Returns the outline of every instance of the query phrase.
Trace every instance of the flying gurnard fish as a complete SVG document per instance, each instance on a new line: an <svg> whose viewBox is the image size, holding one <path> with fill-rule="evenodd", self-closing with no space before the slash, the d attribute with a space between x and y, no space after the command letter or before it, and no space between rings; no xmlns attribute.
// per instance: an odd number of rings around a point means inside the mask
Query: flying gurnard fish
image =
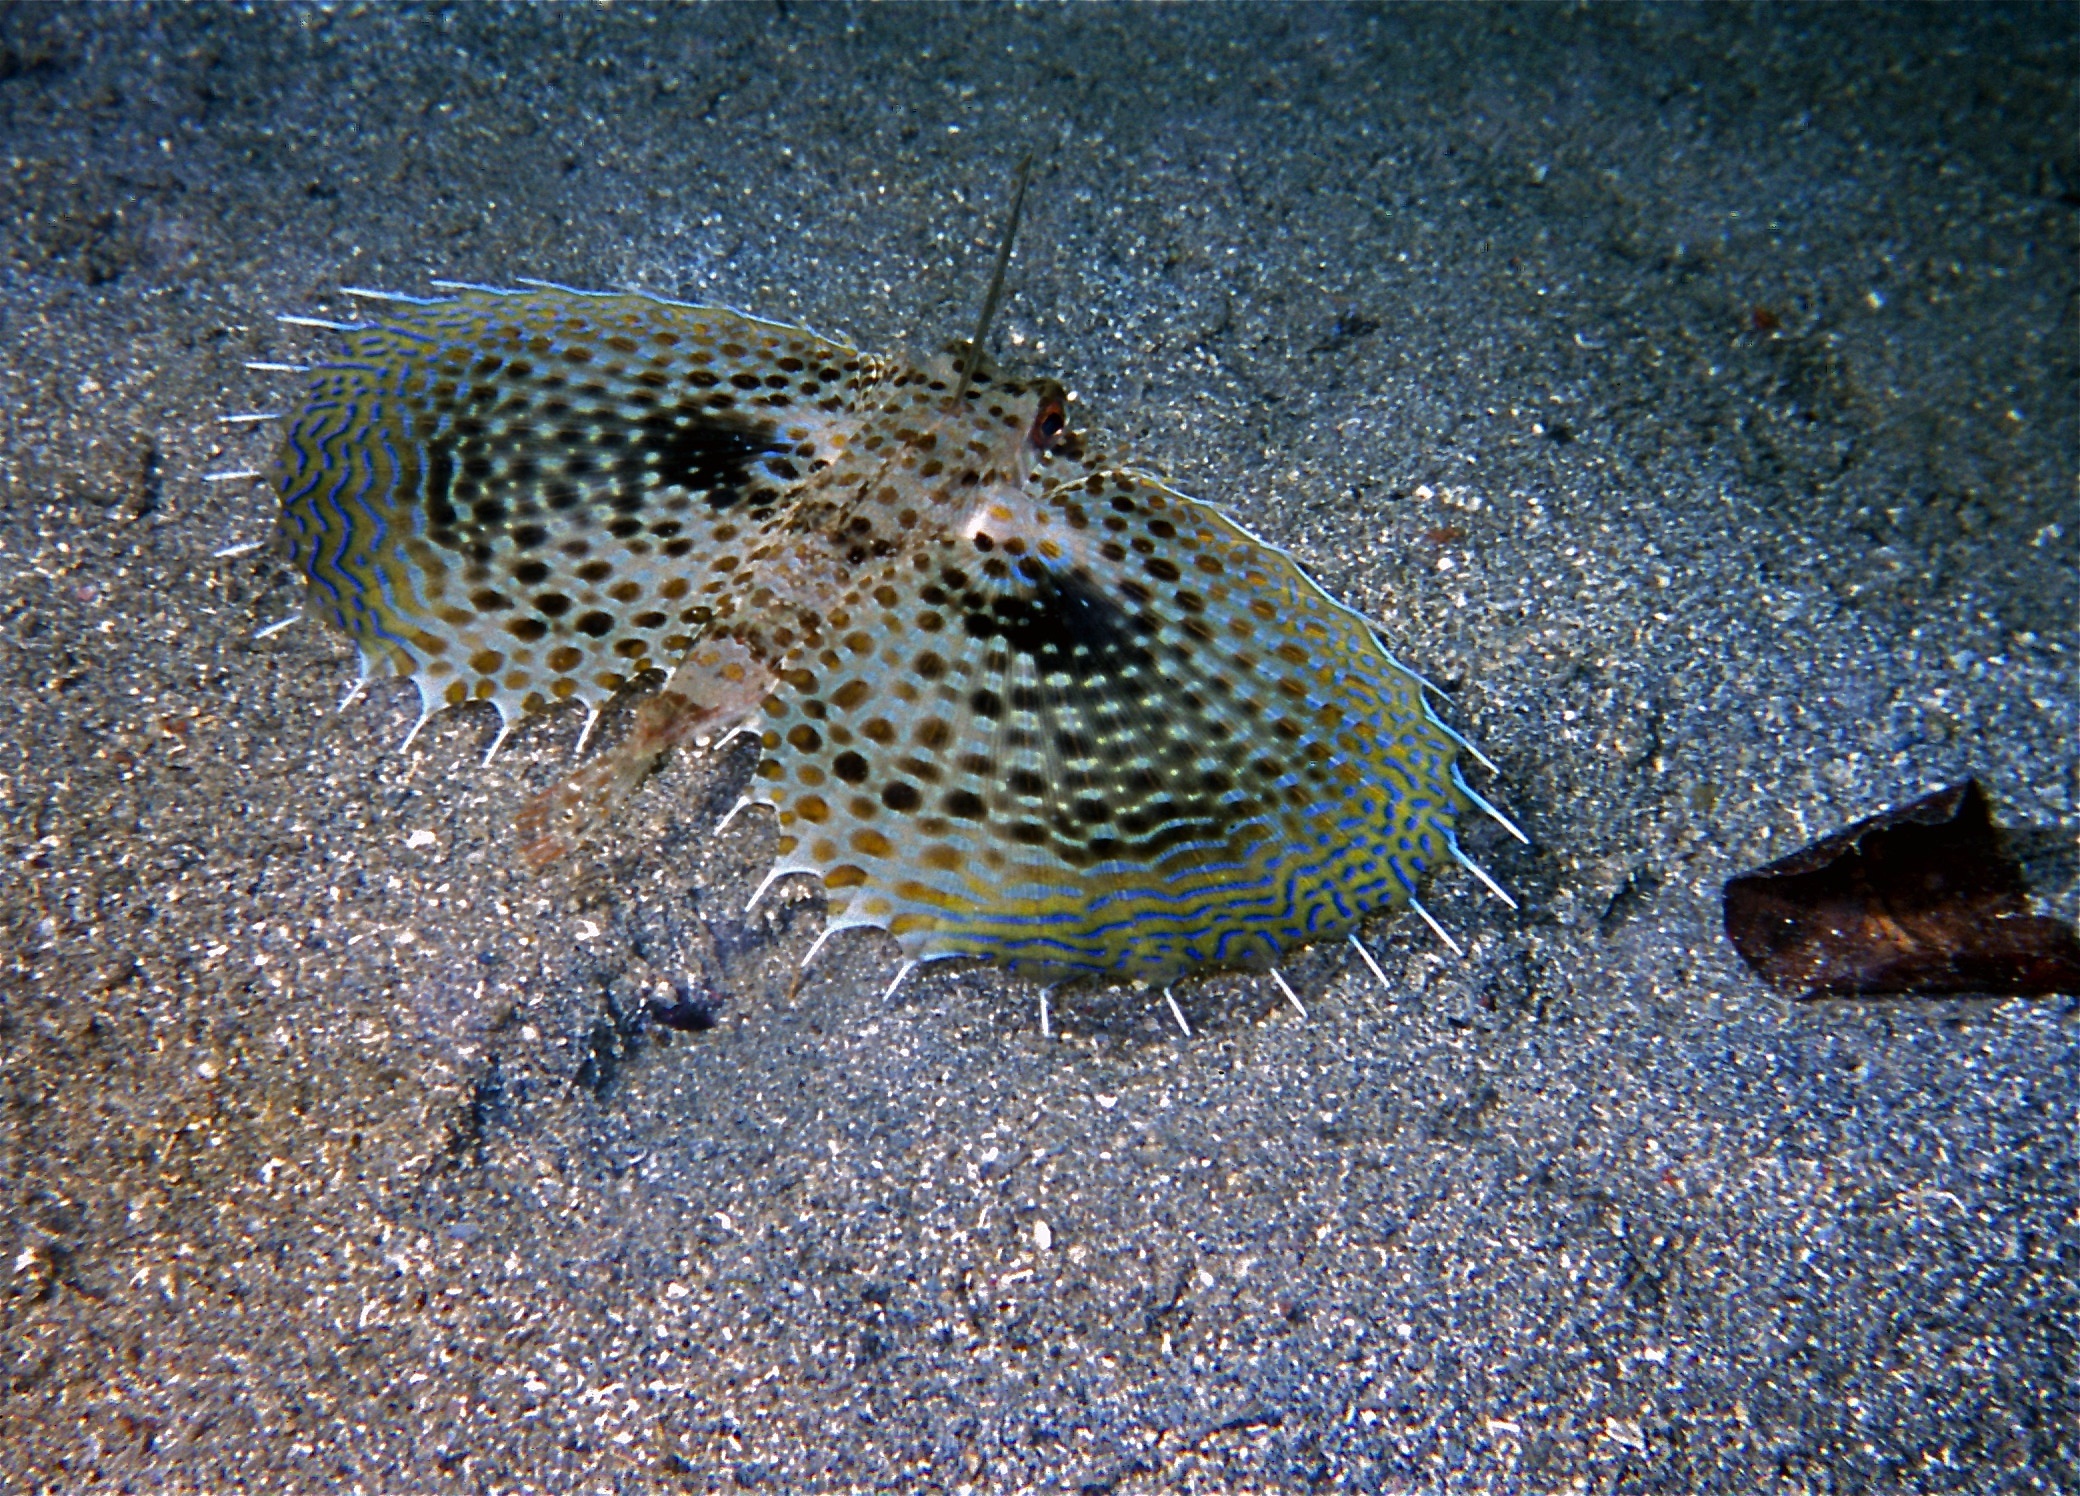
<svg viewBox="0 0 2080 1496"><path fill-rule="evenodd" d="M1004 378L981 355L1026 188L1023 170L976 336L923 363L874 355L796 327L638 293L436 283L437 299L358 291L382 311L355 325L288 317L344 336L346 356L318 366L273 467L282 536L309 583L307 605L357 642L364 681L385 668L416 682L423 713L488 700L507 734L522 716L575 700L589 717L647 672L669 672L620 744L521 812L522 859L542 868L598 830L669 746L752 733L764 751L745 805L775 812L780 856L763 882L810 873L827 889L829 935L864 925L893 935L904 963L979 957L1049 984L1079 978L1167 985L1208 968L1270 970L1297 947L1345 935L1384 984L1355 928L1371 913L1408 906L1459 949L1417 897L1430 872L1455 859L1509 898L1459 847L1454 824L1472 806L1524 835L1465 781L1460 753L1494 767L1434 712L1425 681L1393 659L1366 618L1328 596L1291 558L1210 507L1086 446L1054 381Z"/></svg>

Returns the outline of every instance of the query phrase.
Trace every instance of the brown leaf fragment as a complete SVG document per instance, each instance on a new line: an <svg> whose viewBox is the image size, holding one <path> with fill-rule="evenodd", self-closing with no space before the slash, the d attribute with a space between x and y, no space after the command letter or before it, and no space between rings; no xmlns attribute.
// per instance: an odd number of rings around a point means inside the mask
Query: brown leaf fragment
<svg viewBox="0 0 2080 1496"><path fill-rule="evenodd" d="M1729 880L1723 893L1726 935L1746 962L1775 990L1806 999L1861 996L2040 996L2080 993L2080 938L2062 921L2028 914L2028 883L1992 820L1988 800L1976 781L1968 780L1897 809L1860 821L1779 861Z"/></svg>

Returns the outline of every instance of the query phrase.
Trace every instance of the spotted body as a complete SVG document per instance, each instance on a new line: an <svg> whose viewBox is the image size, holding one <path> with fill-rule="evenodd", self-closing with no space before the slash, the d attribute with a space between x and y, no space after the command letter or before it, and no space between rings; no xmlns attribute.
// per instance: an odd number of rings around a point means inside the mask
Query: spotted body
<svg viewBox="0 0 2080 1496"><path fill-rule="evenodd" d="M318 371L275 469L287 542L311 583L311 605L358 641L366 672L386 666L417 681L425 711L485 699L505 721L572 699L594 711L646 670L670 672L623 742L521 815L527 859L548 862L600 827L665 747L748 729L764 748L749 798L778 817L778 876L813 873L827 887L831 926L887 929L911 961L973 956L1039 977L1161 981L1212 967L1269 968L1298 946L1349 932L1370 913L1412 903L1425 877L1456 852L1454 821L1470 804L1453 735L1363 618L1333 601L1290 560L1205 505L1091 451L1065 427L1061 389L977 371L965 390L951 355L912 365L723 309L541 286L402 302L347 333L348 357Z"/></svg>

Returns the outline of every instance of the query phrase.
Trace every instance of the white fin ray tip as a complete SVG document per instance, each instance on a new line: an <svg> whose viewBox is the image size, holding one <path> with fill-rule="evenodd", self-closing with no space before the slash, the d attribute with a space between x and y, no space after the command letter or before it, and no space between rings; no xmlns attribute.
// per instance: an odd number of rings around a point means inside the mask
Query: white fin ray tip
<svg viewBox="0 0 2080 1496"><path fill-rule="evenodd" d="M1461 945L1421 902L1411 896L1409 900L1410 907L1428 926L1434 935L1459 957L1464 958L1465 950Z"/></svg>
<svg viewBox="0 0 2080 1496"><path fill-rule="evenodd" d="M1470 787L1456 764L1451 767L1451 776L1457 788L1482 811L1511 834L1521 843L1528 846L1531 842L1527 834L1509 817L1485 797Z"/></svg>
<svg viewBox="0 0 2080 1496"><path fill-rule="evenodd" d="M600 707L587 705L587 717L574 751L578 754L583 753L602 714Z"/></svg>
<svg viewBox="0 0 2080 1496"><path fill-rule="evenodd" d="M423 708L397 750L401 754L409 751L417 737L435 713L436 708Z"/></svg>
<svg viewBox="0 0 2080 1496"><path fill-rule="evenodd" d="M771 886L782 877L795 873L801 873L809 870L800 868L787 868L777 865L768 871L757 887L745 907L744 914L747 918Z"/></svg>
<svg viewBox="0 0 2080 1496"><path fill-rule="evenodd" d="M409 294L352 286L343 286L338 289L343 294L355 298L424 306L437 304L433 299L414 296Z"/></svg>
<svg viewBox="0 0 2080 1496"><path fill-rule="evenodd" d="M828 925L819 934L800 964L799 970L805 971L827 942L845 926Z"/></svg>
<svg viewBox="0 0 2080 1496"><path fill-rule="evenodd" d="M1453 727L1437 714L1427 696L1423 703L1426 716L1430 722L1492 774L1499 776L1501 771L1470 739Z"/></svg>
<svg viewBox="0 0 2080 1496"><path fill-rule="evenodd" d="M1350 944L1385 991L1392 995L1394 989L1380 965L1370 951L1353 931L1348 938Z"/></svg>
<svg viewBox="0 0 2080 1496"><path fill-rule="evenodd" d="M1454 859L1474 875L1497 898L1513 911L1520 907L1517 900L1508 893L1488 871L1464 852L1457 843L1456 836L1448 839L1447 845Z"/></svg>
<svg viewBox="0 0 2080 1496"><path fill-rule="evenodd" d="M429 279L428 284L437 289L456 291L473 291L505 296L514 294L510 288L441 278Z"/></svg>
<svg viewBox="0 0 2080 1496"><path fill-rule="evenodd" d="M1291 1003L1304 1023L1308 1021L1308 1013L1297 994L1278 970L1274 968L1270 971L1271 979Z"/></svg>
<svg viewBox="0 0 2080 1496"><path fill-rule="evenodd" d="M740 796L737 801L715 826L710 834L719 836L722 831L727 828L742 811L760 803L747 796Z"/></svg>

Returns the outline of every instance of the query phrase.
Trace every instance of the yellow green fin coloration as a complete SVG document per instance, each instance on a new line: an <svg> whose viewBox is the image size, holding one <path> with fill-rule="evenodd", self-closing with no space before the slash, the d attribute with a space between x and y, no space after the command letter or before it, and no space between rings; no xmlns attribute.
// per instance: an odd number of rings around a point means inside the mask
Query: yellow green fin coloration
<svg viewBox="0 0 2080 1496"><path fill-rule="evenodd" d="M310 605L357 640L367 666L384 662L417 682L425 709L489 699L506 719L572 698L595 710L642 671L674 665L756 563L756 538L834 438L832 425L864 367L858 352L792 328L634 295L588 295L544 287L517 293L463 287L449 300L401 303L389 316L346 330L348 358L321 369L281 451L276 476L289 548L311 582Z"/></svg>
<svg viewBox="0 0 2080 1496"><path fill-rule="evenodd" d="M1272 969L1299 946L1348 935L1371 913L1413 905L1426 878L1459 854L1455 821L1478 805L1456 762L1467 745L1434 714L1421 681L1386 654L1369 622L1330 598L1288 557L1203 504L1084 448L1053 382L1004 379L963 344L920 363L874 357L796 328L634 293L587 293L534 283L515 290L454 286L438 299L390 298L345 334L346 356L317 370L274 471L286 540L310 582L310 606L355 638L365 663L413 677L426 709L489 700L507 722L571 699L597 709L644 672L668 672L623 743L522 812L523 857L544 865L596 833L665 747L743 729L764 751L748 801L777 814L780 858L766 879L813 873L828 889L830 931L863 925L891 932L908 962L977 957L1050 982L1080 977L1162 983L1209 968Z"/></svg>

